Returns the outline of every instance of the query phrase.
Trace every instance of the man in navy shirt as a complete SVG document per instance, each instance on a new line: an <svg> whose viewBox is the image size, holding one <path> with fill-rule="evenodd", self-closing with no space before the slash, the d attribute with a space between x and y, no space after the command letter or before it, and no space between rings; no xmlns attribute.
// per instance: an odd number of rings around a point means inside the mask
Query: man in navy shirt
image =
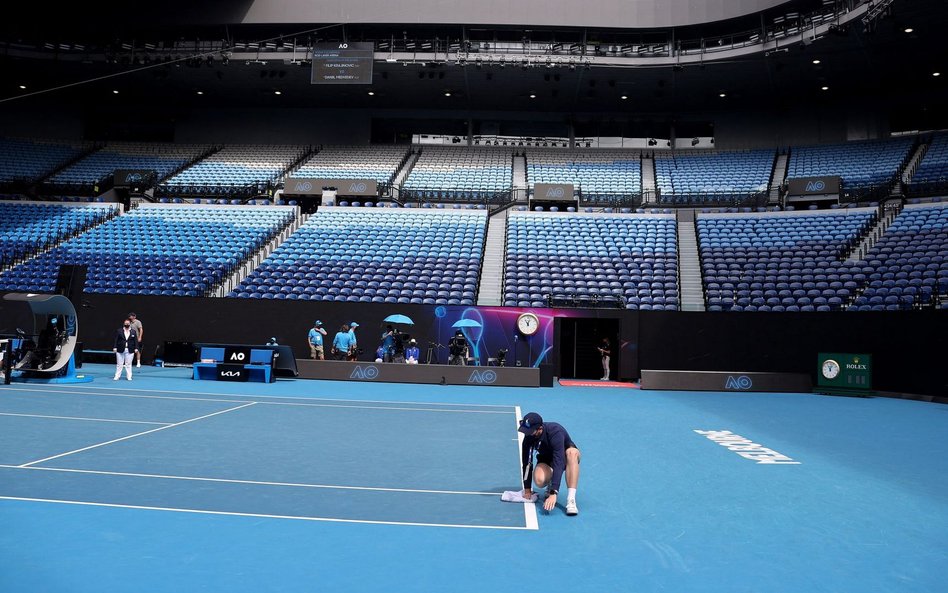
<svg viewBox="0 0 948 593"><path fill-rule="evenodd" d="M554 422L544 422L541 416L534 411L525 415L518 430L525 435L522 445L523 498L532 498L532 483L536 484L538 488L547 487L547 495L544 504L544 510L548 512L555 508L562 476L566 472L567 490L566 514L572 516L577 515L576 493L579 476L580 451L564 427ZM537 452L536 467L533 467L533 452Z"/></svg>

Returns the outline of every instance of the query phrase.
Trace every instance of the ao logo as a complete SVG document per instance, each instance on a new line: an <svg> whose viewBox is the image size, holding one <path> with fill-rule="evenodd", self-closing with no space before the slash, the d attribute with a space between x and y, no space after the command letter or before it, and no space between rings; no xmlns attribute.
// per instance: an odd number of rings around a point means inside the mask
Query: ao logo
<svg viewBox="0 0 948 593"><path fill-rule="evenodd" d="M378 377L379 371L377 367L369 365L365 366L357 365L350 375L350 379L366 379L370 380Z"/></svg>
<svg viewBox="0 0 948 593"><path fill-rule="evenodd" d="M811 181L807 183L806 190L808 192L815 192L824 190L826 186L825 182L821 180Z"/></svg>
<svg viewBox="0 0 948 593"><path fill-rule="evenodd" d="M350 185L349 192L365 192L367 188L366 183L354 183Z"/></svg>
<svg viewBox="0 0 948 593"><path fill-rule="evenodd" d="M740 376L736 377L732 376L728 376L725 386L725 389L742 390L749 390L753 385L752 380L747 376Z"/></svg>
<svg viewBox="0 0 948 593"><path fill-rule="evenodd" d="M311 191L313 187L311 182L298 182L296 186L296 191Z"/></svg>
<svg viewBox="0 0 948 593"><path fill-rule="evenodd" d="M139 182L143 180L143 176L138 173L131 173L126 176L125 183L130 183Z"/></svg>
<svg viewBox="0 0 948 593"><path fill-rule="evenodd" d="M546 198L563 198L565 194L564 189L560 187L549 188L546 194Z"/></svg>
<svg viewBox="0 0 948 593"><path fill-rule="evenodd" d="M487 384L493 384L497 379L497 373L491 370L481 371L474 370L469 378L468 383Z"/></svg>

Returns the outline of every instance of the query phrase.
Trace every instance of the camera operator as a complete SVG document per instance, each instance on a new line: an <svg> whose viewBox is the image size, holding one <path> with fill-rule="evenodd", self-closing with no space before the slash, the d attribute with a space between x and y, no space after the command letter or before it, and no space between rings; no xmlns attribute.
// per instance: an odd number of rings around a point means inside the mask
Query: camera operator
<svg viewBox="0 0 948 593"><path fill-rule="evenodd" d="M394 332L394 343L392 351L392 361L398 363L405 363L405 345L411 337L408 334L400 332Z"/></svg>
<svg viewBox="0 0 948 593"><path fill-rule="evenodd" d="M449 355L448 364L453 365L466 365L468 352L468 347L466 339L461 331L459 329L449 342Z"/></svg>
<svg viewBox="0 0 948 593"><path fill-rule="evenodd" d="M382 335L382 340L380 348L383 353L382 357L384 362L392 362L393 357L394 355L397 332L394 330L392 325L388 325L385 332Z"/></svg>

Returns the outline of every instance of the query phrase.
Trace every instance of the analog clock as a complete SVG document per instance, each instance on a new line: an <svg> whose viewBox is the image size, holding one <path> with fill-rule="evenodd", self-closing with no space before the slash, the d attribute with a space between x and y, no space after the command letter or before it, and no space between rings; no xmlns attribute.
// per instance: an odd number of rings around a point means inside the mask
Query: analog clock
<svg viewBox="0 0 948 593"><path fill-rule="evenodd" d="M517 319L517 328L520 333L529 336L534 334L539 328L539 319L534 313L522 313Z"/></svg>
<svg viewBox="0 0 948 593"><path fill-rule="evenodd" d="M828 359L822 364L821 371L824 378L832 380L840 373L840 367L836 360Z"/></svg>

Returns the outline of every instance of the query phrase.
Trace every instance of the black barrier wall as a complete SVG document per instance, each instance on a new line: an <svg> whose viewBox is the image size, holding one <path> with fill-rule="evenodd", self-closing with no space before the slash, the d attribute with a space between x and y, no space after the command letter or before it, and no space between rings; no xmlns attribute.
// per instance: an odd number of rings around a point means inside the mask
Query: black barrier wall
<svg viewBox="0 0 948 593"><path fill-rule="evenodd" d="M621 319L620 379L638 379L641 369L809 373L815 385L818 352L848 352L873 354L874 365L873 389L944 397L948 392L948 375L944 361L948 346L948 314L939 311L807 313L711 313L599 310L537 309L548 323L552 315L577 318L602 316ZM500 326L482 337L484 359L501 348L508 348L508 365L515 366L514 345L523 366L541 359L552 366L559 377L557 348L551 348L552 322L547 336L535 335L530 340L514 339L513 323L520 309L446 307L443 317L434 316L434 306L295 301L108 295L84 295L79 315L81 337L86 349L106 348L114 331L128 312L135 311L144 324L147 359L164 340L231 343L265 343L271 336L292 347L298 359L308 357L305 335L315 319L322 319L330 339L344 322L358 321L364 360L369 361L380 336L383 318L392 313L407 314L419 324L409 332L417 338L424 358L427 343L444 336L450 320L479 311L481 320ZM16 321L6 318L10 311L0 310L0 327L15 326ZM441 349L441 362L448 354Z"/></svg>

